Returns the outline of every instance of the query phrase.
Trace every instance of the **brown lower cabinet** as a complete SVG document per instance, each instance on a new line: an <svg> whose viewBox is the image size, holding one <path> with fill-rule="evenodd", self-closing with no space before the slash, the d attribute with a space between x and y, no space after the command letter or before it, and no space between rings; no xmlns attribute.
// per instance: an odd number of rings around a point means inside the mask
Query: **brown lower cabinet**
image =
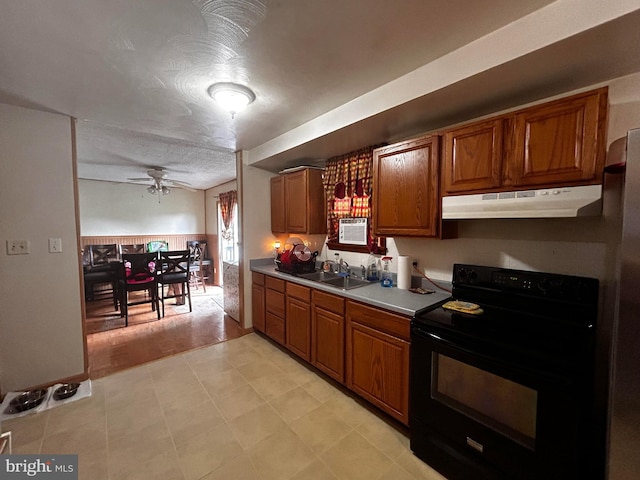
<svg viewBox="0 0 640 480"><path fill-rule="evenodd" d="M312 323L311 346L311 363L324 373L341 383L345 383L345 357L344 298L317 290L312 290Z"/></svg>
<svg viewBox="0 0 640 480"><path fill-rule="evenodd" d="M261 318L258 311L254 312L254 327L284 346L297 355L397 420L408 426L410 321L408 317L382 310L339 296L266 275L264 279L264 331L256 326L256 318ZM254 301L260 301L260 278L254 277L253 287ZM253 308L257 310L260 306L254 304Z"/></svg>
<svg viewBox="0 0 640 480"><path fill-rule="evenodd" d="M252 316L253 328L261 332L265 333L265 289L264 285L265 281L265 275L257 272L252 272Z"/></svg>
<svg viewBox="0 0 640 480"><path fill-rule="evenodd" d="M397 315L354 302L348 301L346 309L346 383L349 388L399 421L408 425L409 402L409 334L410 323L408 318Z"/></svg>
<svg viewBox="0 0 640 480"><path fill-rule="evenodd" d="M287 281L286 290L286 321L285 325L286 337L286 346L292 351L305 360L309 362L311 357L311 308L310 304L311 290L310 288L293 283Z"/></svg>
<svg viewBox="0 0 640 480"><path fill-rule="evenodd" d="M265 333L274 340L283 345L285 344L285 281L273 277L267 276L265 280Z"/></svg>

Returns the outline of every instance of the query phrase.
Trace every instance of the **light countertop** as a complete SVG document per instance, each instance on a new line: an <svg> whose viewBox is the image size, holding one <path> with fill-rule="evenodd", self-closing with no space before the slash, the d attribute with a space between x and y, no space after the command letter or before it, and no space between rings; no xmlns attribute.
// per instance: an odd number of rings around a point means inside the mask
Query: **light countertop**
<svg viewBox="0 0 640 480"><path fill-rule="evenodd" d="M424 289L436 290L431 294L419 294L399 289L395 286L391 288L383 287L377 282L364 286L347 290L342 289L282 272L277 271L273 259L259 259L250 261L250 271L261 273L320 290L400 314L411 317L449 298L451 294L447 291L435 287L426 280L422 280L422 285ZM439 281L438 284L450 289L452 285ZM417 280L421 280L418 276Z"/></svg>

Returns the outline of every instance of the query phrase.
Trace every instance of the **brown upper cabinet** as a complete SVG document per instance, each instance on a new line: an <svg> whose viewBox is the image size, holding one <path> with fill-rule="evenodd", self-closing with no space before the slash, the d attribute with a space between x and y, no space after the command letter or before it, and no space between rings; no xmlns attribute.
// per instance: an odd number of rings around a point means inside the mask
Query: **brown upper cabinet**
<svg viewBox="0 0 640 480"><path fill-rule="evenodd" d="M442 173L442 195L509 190L516 188L540 188L573 185L584 185L601 183L605 159L605 143L607 108L607 87L520 110L511 113L461 126L444 132L444 147Z"/></svg>
<svg viewBox="0 0 640 480"><path fill-rule="evenodd" d="M439 136L427 136L379 148L373 152L373 224L373 229L376 235L401 236L425 236L436 237L439 233L439 192L438 188L439 176Z"/></svg>
<svg viewBox="0 0 640 480"><path fill-rule="evenodd" d="M322 183L322 170L316 169L305 169L284 174L271 178L271 227L273 233L296 233L307 234L326 233L326 209L323 184Z"/></svg>

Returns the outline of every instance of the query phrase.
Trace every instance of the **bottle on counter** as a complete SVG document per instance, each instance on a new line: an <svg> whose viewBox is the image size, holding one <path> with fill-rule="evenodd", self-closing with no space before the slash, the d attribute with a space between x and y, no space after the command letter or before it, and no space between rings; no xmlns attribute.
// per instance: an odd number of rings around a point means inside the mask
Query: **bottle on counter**
<svg viewBox="0 0 640 480"><path fill-rule="evenodd" d="M367 262L367 280L370 281L378 281L378 274L377 259L372 255L370 255Z"/></svg>
<svg viewBox="0 0 640 480"><path fill-rule="evenodd" d="M392 257L387 256L382 258L383 265L382 270L381 279L381 283L382 287L393 287L393 281L392 274L389 268Z"/></svg>

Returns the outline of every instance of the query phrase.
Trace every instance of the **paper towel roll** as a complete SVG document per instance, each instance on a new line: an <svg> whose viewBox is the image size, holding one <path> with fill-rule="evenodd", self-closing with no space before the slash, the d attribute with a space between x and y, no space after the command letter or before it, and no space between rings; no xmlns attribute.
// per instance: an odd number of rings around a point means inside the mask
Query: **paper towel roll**
<svg viewBox="0 0 640 480"><path fill-rule="evenodd" d="M402 289L407 289L411 288L411 259L407 256L399 256L398 259L397 282L397 288Z"/></svg>

